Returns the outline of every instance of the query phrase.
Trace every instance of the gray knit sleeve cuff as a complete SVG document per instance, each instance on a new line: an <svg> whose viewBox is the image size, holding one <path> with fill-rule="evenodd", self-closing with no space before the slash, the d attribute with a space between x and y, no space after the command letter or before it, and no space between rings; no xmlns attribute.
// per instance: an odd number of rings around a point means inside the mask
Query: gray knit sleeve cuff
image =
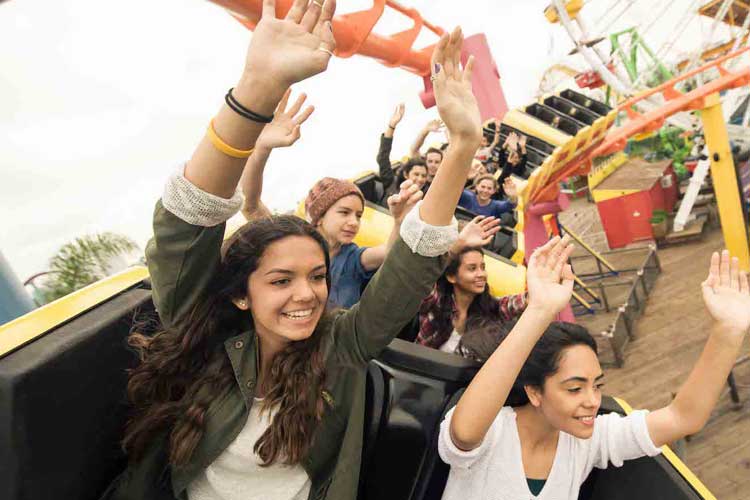
<svg viewBox="0 0 750 500"><path fill-rule="evenodd" d="M406 216L401 224L400 235L403 240L413 252L426 257L434 257L446 254L458 237L457 221L454 217L448 226L433 226L422 221L419 215L419 211L422 201L419 201Z"/></svg>
<svg viewBox="0 0 750 500"><path fill-rule="evenodd" d="M167 182L162 197L162 204L168 211L189 224L206 227L213 227L226 221L239 211L242 204L242 194L238 188L231 199L227 199L205 192L188 181L184 175L185 164L182 164L170 177Z"/></svg>

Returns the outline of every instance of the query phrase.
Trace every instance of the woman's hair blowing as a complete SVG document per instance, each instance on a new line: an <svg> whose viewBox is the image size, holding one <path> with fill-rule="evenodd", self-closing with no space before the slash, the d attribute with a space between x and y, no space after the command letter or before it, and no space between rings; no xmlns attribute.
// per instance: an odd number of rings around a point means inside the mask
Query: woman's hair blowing
<svg viewBox="0 0 750 500"><path fill-rule="evenodd" d="M514 383L505 405L516 407L526 405L529 401L524 388L528 386L543 388L545 380L557 372L562 353L567 348L578 345L589 346L596 354L597 350L596 341L584 327L576 324L564 322L553 322L547 328L535 345L530 353ZM514 323L485 322L463 334L458 350L463 356L484 363L513 329Z"/></svg>
<svg viewBox="0 0 750 500"><path fill-rule="evenodd" d="M126 429L123 445L131 460L138 461L158 434L168 433L168 454L171 465L184 465L189 461L203 435L207 410L213 401L223 398L237 381L224 347L225 340L253 327L250 312L238 310L232 300L246 297L249 276L256 270L265 251L273 243L289 236L310 237L317 242L324 256L326 268L331 269L326 241L310 224L295 216L274 216L247 223L225 242L219 267L199 299L186 315L152 336L133 332L128 342L138 353L141 363L129 373L128 394L134 411ZM292 342L273 358L265 385L267 389L262 405L264 409L274 408L276 412L271 425L256 443L255 450L267 466L279 460L289 465L300 462L309 450L316 427L323 414L322 388L325 381L324 359L321 350L322 334L330 320L326 314L308 339ZM327 284L330 289L330 278L327 273Z"/></svg>

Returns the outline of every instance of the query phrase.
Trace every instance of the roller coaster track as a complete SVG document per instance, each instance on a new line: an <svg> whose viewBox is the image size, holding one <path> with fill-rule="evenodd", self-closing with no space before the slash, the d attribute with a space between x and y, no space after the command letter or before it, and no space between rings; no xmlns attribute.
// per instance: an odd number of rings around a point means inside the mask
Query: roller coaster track
<svg viewBox="0 0 750 500"><path fill-rule="evenodd" d="M558 182L572 175L581 175L588 172L593 158L611 154L624 148L628 138L640 133L654 131L663 126L667 117L682 111L698 110L707 107L707 98L721 91L750 84L750 67L735 71L726 69L725 63L747 52L750 48L746 47L716 59L623 102L613 113L626 112L629 118L623 125L602 135L602 127L608 128L611 123L608 119L589 128L582 129L566 143L559 146L532 175L523 195L527 202L535 202L550 201L556 198L559 191ZM715 68L720 76L689 92L683 92L676 89L676 84ZM662 106L644 113L635 110L636 104L660 93L665 101Z"/></svg>
<svg viewBox="0 0 750 500"><path fill-rule="evenodd" d="M417 10L403 6L392 0L374 0L371 8L360 11L336 15L332 21L333 29L337 44L335 55L344 59L356 54L372 57L389 67L400 67L421 76L429 76L430 72L429 66L434 44L418 50L413 49L413 45L424 27L439 37L444 33L443 29L424 20ZM226 9L239 21L252 31L259 21L262 10L262 0L210 0ZM384 13L387 7L410 18L413 24L409 29L390 35L381 35L372 31ZM283 16L291 7L293 0L276 0L277 16Z"/></svg>

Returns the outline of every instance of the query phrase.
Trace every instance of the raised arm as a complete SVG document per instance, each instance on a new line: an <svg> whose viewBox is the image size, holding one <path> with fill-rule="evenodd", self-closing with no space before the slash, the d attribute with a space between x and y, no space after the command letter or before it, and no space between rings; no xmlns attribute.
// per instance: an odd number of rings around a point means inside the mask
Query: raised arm
<svg viewBox="0 0 750 500"><path fill-rule="evenodd" d="M290 85L324 71L335 47L330 21L335 10L335 0L329 0L322 6L302 0L296 0L285 19L275 19L275 0L264 0L262 17L257 26L248 49L244 70L231 94L234 109L227 105L222 107L212 121L209 129L183 170L171 177L154 213L154 236L147 246L146 255L153 286L154 300L165 327L179 321L202 294L218 263L224 231L224 222L240 209L241 201L236 189L245 164L265 124Z"/></svg>
<svg viewBox="0 0 750 500"><path fill-rule="evenodd" d="M493 124L494 122L495 128L493 140L490 145L489 147L489 151L492 152L495 148L499 142L500 136L500 125L497 119L494 119Z"/></svg>
<svg viewBox="0 0 750 500"><path fill-rule="evenodd" d="M439 119L429 121L425 126L419 133L416 137L414 142L411 147L410 152L410 158L418 157L421 155L420 150L427 136L432 132L438 132L442 128L443 124Z"/></svg>
<svg viewBox="0 0 750 500"><path fill-rule="evenodd" d="M224 198L231 198L234 194L248 156L265 124L262 118L271 116L288 88L294 83L301 81L325 70L335 47L331 22L335 7L335 0L327 0L323 7L314 1L309 4L306 0L295 0L284 20L275 18L275 0L264 0L262 17L256 27L247 53L244 71L232 91L232 96L240 106L261 117L250 120L225 104L211 122L214 134L208 133L202 140L185 167L185 176L188 181L205 192ZM216 146L222 143L230 148Z"/></svg>
<svg viewBox="0 0 750 500"><path fill-rule="evenodd" d="M451 422L450 433L453 443L460 449L469 451L480 445L492 423L503 406L524 363L536 343L559 311L569 302L573 286L573 274L567 261L573 249L567 239L561 240L556 237L533 253L529 261L527 273L529 304L511 331L476 375L456 406Z"/></svg>
<svg viewBox="0 0 750 500"><path fill-rule="evenodd" d="M482 247L490 243L495 235L500 229L500 220L494 217L487 217L479 215L466 224L460 232L458 238L449 251L454 256L459 255L465 248L475 248Z"/></svg>
<svg viewBox="0 0 750 500"><path fill-rule="evenodd" d="M750 326L750 293L746 274L740 271L738 258L730 258L729 252L725 250L720 256L715 252L711 259L708 277L702 284L703 299L714 322L704 349L692 371L672 402L666 407L650 413L645 418L653 445L660 446L697 432L704 426L719 398L742 345L743 340Z"/></svg>
<svg viewBox="0 0 750 500"><path fill-rule="evenodd" d="M481 118L476 99L472 92L471 81L474 59L470 57L464 69L460 69L460 52L464 36L459 27L449 37L443 36L437 45L432 55L433 86L439 115L450 132L451 141L442 163L420 208L420 215L423 221L430 225L444 226L450 223L470 169L472 160L481 140Z"/></svg>
<svg viewBox="0 0 750 500"><path fill-rule="evenodd" d="M308 106L304 111L300 112L306 98L306 94L301 94L296 101L290 108L286 110L291 90L287 90L277 108L272 122L268 124L258 138L253 152L248 160L241 178L240 184L244 197L242 211L247 220L250 220L271 214L261 201L261 196L264 170L269 157L273 149L281 147L289 147L301 137L300 128L302 124L312 114L314 107Z"/></svg>
<svg viewBox="0 0 750 500"><path fill-rule="evenodd" d="M403 117L406 106L402 103L398 105L389 121L387 128L381 137L380 145L377 157L377 161L379 168L379 176L386 190L394 182L395 176L390 160L390 155L392 147L393 135L397 126Z"/></svg>

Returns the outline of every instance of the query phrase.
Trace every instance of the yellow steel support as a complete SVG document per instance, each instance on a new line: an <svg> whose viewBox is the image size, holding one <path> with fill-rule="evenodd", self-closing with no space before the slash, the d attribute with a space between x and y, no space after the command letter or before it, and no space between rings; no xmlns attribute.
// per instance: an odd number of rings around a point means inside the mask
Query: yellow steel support
<svg viewBox="0 0 750 500"><path fill-rule="evenodd" d="M705 138L711 159L711 172L725 244L732 255L739 258L741 269L746 272L750 270L750 257L747 234L737 178L730 147L728 135L723 115L719 94L715 93L705 98L705 106L701 112Z"/></svg>

